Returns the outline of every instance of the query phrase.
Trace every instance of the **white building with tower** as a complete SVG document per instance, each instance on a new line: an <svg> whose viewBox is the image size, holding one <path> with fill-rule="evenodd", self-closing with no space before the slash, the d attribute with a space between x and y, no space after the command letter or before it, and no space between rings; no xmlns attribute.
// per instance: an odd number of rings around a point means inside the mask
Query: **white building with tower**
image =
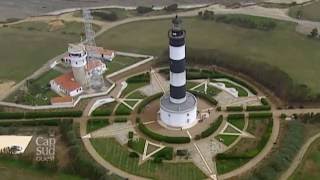
<svg viewBox="0 0 320 180"><path fill-rule="evenodd" d="M79 45L69 44L68 51L68 56L62 59L62 62L66 65L71 67L72 71L64 74L50 81L51 89L58 94L66 96L76 96L82 93L86 89L90 86L90 81L92 76L96 73L102 75L107 69L106 65L99 59L92 59L88 60L88 56L87 51L84 45L80 44Z"/></svg>
<svg viewBox="0 0 320 180"><path fill-rule="evenodd" d="M176 16L172 21L172 28L168 31L169 41L169 46L170 68L170 91L163 96L160 100L160 118L159 123L164 126L170 128L181 129L185 129L190 128L198 123L197 116L197 101L196 97L192 94L186 91L186 73L185 42L186 31L181 27L182 20Z"/></svg>

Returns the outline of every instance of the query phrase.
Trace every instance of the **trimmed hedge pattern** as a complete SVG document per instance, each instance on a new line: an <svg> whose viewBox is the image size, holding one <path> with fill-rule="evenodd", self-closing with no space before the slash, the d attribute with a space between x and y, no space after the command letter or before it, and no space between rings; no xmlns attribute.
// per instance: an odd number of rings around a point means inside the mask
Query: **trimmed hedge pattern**
<svg viewBox="0 0 320 180"><path fill-rule="evenodd" d="M139 130L146 135L151 138L155 140L163 142L170 143L181 144L188 143L192 140L188 137L178 137L166 136L159 134L156 133L147 128L144 124L140 122L138 125Z"/></svg>
<svg viewBox="0 0 320 180"><path fill-rule="evenodd" d="M150 96L146 98L137 106L138 110L138 113L141 113L145 106L151 102L161 97L162 95L163 97L163 93L161 92L162 93L158 93L154 95Z"/></svg>
<svg viewBox="0 0 320 180"><path fill-rule="evenodd" d="M206 94L199 92L200 91L189 90L189 92L190 92L196 96L202 98L206 99L207 101L214 105L217 105L218 103L214 98Z"/></svg>
<svg viewBox="0 0 320 180"><path fill-rule="evenodd" d="M271 106L269 105L260 105L256 106L248 106L246 107L246 111L267 111L271 110Z"/></svg>
<svg viewBox="0 0 320 180"><path fill-rule="evenodd" d="M239 112L243 111L243 107L241 106L228 106L227 108L226 106L226 111L233 112L231 111L235 111Z"/></svg>
<svg viewBox="0 0 320 180"><path fill-rule="evenodd" d="M208 128L202 132L201 133L201 138L205 138L211 135L218 129L221 124L223 120L223 116L221 115L220 115L215 122L211 123L209 128Z"/></svg>

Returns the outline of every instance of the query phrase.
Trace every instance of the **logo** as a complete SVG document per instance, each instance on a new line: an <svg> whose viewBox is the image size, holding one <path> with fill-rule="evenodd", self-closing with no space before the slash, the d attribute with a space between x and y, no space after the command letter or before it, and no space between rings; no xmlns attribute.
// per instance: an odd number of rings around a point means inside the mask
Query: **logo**
<svg viewBox="0 0 320 180"><path fill-rule="evenodd" d="M40 136L36 138L36 161L53 161L55 158L55 146L56 142L54 130L49 132L49 137L46 137Z"/></svg>

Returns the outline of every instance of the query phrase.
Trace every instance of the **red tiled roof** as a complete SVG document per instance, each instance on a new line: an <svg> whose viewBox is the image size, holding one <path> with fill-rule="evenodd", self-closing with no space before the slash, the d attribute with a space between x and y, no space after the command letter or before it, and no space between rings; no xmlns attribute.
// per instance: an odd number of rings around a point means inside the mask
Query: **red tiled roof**
<svg viewBox="0 0 320 180"><path fill-rule="evenodd" d="M86 70L89 71L90 71L95 68L103 65L103 62L99 61L101 60L94 59L90 59L92 60L88 60L86 67Z"/></svg>
<svg viewBox="0 0 320 180"><path fill-rule="evenodd" d="M112 50L105 49L102 47L88 46L86 46L86 50L89 51L95 51L95 53L99 54L103 55L101 54L105 55L112 56L112 54L115 52Z"/></svg>
<svg viewBox="0 0 320 180"><path fill-rule="evenodd" d="M77 89L81 87L81 85L77 82L76 81L74 78L74 76L72 72L71 72L64 74L54 79L55 83L61 86L65 89L71 92L72 91Z"/></svg>
<svg viewBox="0 0 320 180"><path fill-rule="evenodd" d="M63 97L52 97L50 101L51 101L51 104L57 103L61 103L72 102L73 100L74 99L70 96L65 96Z"/></svg>

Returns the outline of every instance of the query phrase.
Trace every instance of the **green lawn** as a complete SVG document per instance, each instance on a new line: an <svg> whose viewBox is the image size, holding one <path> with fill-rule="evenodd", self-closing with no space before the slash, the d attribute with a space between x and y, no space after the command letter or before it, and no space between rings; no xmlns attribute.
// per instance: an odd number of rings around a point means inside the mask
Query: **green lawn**
<svg viewBox="0 0 320 180"><path fill-rule="evenodd" d="M187 82L186 88L189 89L190 89L198 85L200 83L188 81Z"/></svg>
<svg viewBox="0 0 320 180"><path fill-rule="evenodd" d="M130 94L130 95L125 98L130 99L143 99L147 97L148 96L146 96L140 92L138 91L136 91Z"/></svg>
<svg viewBox="0 0 320 180"><path fill-rule="evenodd" d="M320 177L320 139L317 139L309 148L303 159L303 160L298 167L295 172L289 179L292 180L312 180L319 179Z"/></svg>
<svg viewBox="0 0 320 180"><path fill-rule="evenodd" d="M133 111L132 110L128 108L128 107L121 103L117 108L115 112L115 115L131 115L129 114Z"/></svg>
<svg viewBox="0 0 320 180"><path fill-rule="evenodd" d="M125 101L125 103L126 103L132 107L134 107L134 105L139 101Z"/></svg>
<svg viewBox="0 0 320 180"><path fill-rule="evenodd" d="M83 28L83 23L65 23L64 27L58 30L50 31L48 24L40 22L26 22L7 27L0 27L0 47L1 51L0 56L0 79L19 81L31 74L52 58L66 51L69 43L79 42L81 33Z"/></svg>
<svg viewBox="0 0 320 180"><path fill-rule="evenodd" d="M115 57L111 62L107 62L107 70L105 74L106 75L113 73L119 70L129 66L138 62L142 59L138 58L134 58L132 57L120 56L119 55Z"/></svg>
<svg viewBox="0 0 320 180"><path fill-rule="evenodd" d="M19 90L18 90L10 95L6 100L7 101L11 102L15 102L23 104L34 105L49 105L51 97L55 97L58 96L57 94L50 89L49 84L50 81L60 75L61 75L61 73L54 70L49 70L49 71L42 74L39 78L30 80L27 83L27 85L28 91L26 92Z"/></svg>
<svg viewBox="0 0 320 180"><path fill-rule="evenodd" d="M223 174L231 171L237 168L242 166L242 165L246 163L251 159L247 159L246 158L242 159L238 159L226 160L221 160L217 161L217 164L216 165L218 174Z"/></svg>
<svg viewBox="0 0 320 180"><path fill-rule="evenodd" d="M87 133L89 133L101 128L102 128L108 125L109 123L108 119L89 119L88 123L87 124Z"/></svg>
<svg viewBox="0 0 320 180"><path fill-rule="evenodd" d="M303 19L315 21L320 21L320 1L315 1L312 3L307 5L301 6L302 5L291 7L289 10L289 14L291 17L298 18L299 18L299 15L302 20Z"/></svg>
<svg viewBox="0 0 320 180"><path fill-rule="evenodd" d="M101 106L96 109L92 112L92 116L107 116L111 115L114 109L117 104L117 102L110 102L112 103L108 103Z"/></svg>
<svg viewBox="0 0 320 180"><path fill-rule="evenodd" d="M128 144L129 147L135 151L141 154L143 154L146 140L142 138L140 138L131 140L130 141Z"/></svg>
<svg viewBox="0 0 320 180"><path fill-rule="evenodd" d="M122 91L121 96L122 97L123 97L137 89L145 86L149 83L145 82L138 82L136 83L128 83L127 87Z"/></svg>
<svg viewBox="0 0 320 180"><path fill-rule="evenodd" d="M262 62L265 62L275 66L288 73L296 82L305 84L309 86L316 92L320 92L320 80L319 76L320 62L320 51L317 50L320 48L320 41L310 39L304 35L300 34L295 31L295 24L286 22L277 21L278 25L274 30L268 31L264 31L239 27L222 23L218 23L211 21L207 21L196 18L188 18L184 20L184 26L187 31L187 42L189 48L213 49ZM169 18L162 20L139 21L118 26L105 33L97 39L97 43L106 47L119 50L142 53L147 53L159 56L167 49L168 45L167 30L171 27Z"/></svg>
<svg viewBox="0 0 320 180"><path fill-rule="evenodd" d="M42 180L44 179L49 180L76 180L85 179L76 176L59 173L55 173L49 172L35 168L35 167L21 161L15 160L0 160L0 175L1 179L19 180L23 179Z"/></svg>
<svg viewBox="0 0 320 180"><path fill-rule="evenodd" d="M227 146L231 145L238 137L237 135L218 135L215 137L218 141L220 139L224 140L221 142Z"/></svg>
<svg viewBox="0 0 320 180"><path fill-rule="evenodd" d="M159 164L151 162L153 161L148 161L139 166L139 160L136 158L129 158L129 152L126 148L122 146L114 139L102 138L98 139L91 139L91 143L99 154L106 160L115 166L132 174L147 177L154 179L179 180L187 180L204 179L206 176L192 163L165 163Z"/></svg>
<svg viewBox="0 0 320 180"><path fill-rule="evenodd" d="M238 129L243 130L245 123L245 119L228 119L227 121L231 124L238 128Z"/></svg>

